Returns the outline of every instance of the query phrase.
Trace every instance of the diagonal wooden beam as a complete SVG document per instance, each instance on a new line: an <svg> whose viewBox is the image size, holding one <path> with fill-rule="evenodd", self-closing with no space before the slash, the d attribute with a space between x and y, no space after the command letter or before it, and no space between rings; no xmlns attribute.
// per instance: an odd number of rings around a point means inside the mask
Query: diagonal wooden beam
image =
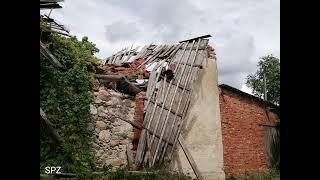
<svg viewBox="0 0 320 180"><path fill-rule="evenodd" d="M40 116L45 125L47 126L50 132L55 143L60 146L63 147L63 142L61 137L55 129L53 124L51 122L47 117L43 110L40 107Z"/></svg>
<svg viewBox="0 0 320 180"><path fill-rule="evenodd" d="M99 74L95 74L95 77L98 79L102 79L110 81L121 81L126 83L128 87L128 90L134 94L136 94L142 91L141 90L140 88L139 88L135 85L130 82L125 76L121 75L109 75Z"/></svg>
<svg viewBox="0 0 320 180"><path fill-rule="evenodd" d="M44 44L40 41L40 53L44 55L52 64L60 68L65 69L65 66L60 63L50 51L46 48Z"/></svg>
<svg viewBox="0 0 320 180"><path fill-rule="evenodd" d="M179 43L191 41L195 40L200 39L211 37L213 37L209 34L207 35L205 35L193 38L181 41Z"/></svg>
<svg viewBox="0 0 320 180"><path fill-rule="evenodd" d="M180 145L188 160L198 180L203 180L203 177L198 168L198 167L195 162L191 154L187 148L185 144L184 140L181 135L179 135L179 139L178 140Z"/></svg>

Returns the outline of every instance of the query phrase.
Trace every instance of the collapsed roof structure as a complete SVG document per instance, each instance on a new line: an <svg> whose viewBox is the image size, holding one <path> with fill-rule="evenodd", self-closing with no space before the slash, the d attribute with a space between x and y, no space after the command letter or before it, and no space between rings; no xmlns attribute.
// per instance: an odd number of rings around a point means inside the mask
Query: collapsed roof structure
<svg viewBox="0 0 320 180"><path fill-rule="evenodd" d="M220 128L220 120L218 116L215 121L209 119L205 121L206 117L215 118L212 113L218 114L219 110L212 102L216 104L220 100L217 98L213 99L208 94L208 101L200 100L205 97L198 98L199 92L203 92L202 88L211 91L214 96L218 97L217 80L215 60L215 55L213 49L208 44L210 35L206 35L182 41L177 44L171 45L156 45L152 44L144 46L139 52L137 48L126 48L105 59L105 66L122 67L129 67L139 61L139 65L134 67L136 72L142 69L150 74L139 78L133 78L128 75L124 77L130 80L132 84L147 83L144 101L144 117L141 126L142 130L134 160L135 166L141 167L151 167L172 161L176 149L176 144L180 145L187 159L192 170L198 179L203 179L203 173L209 178L214 173L220 173L219 177L224 177L222 169L222 147L221 136L215 137L210 137L210 143L201 141L196 142L202 146L202 152L209 148L212 152L216 149L217 157L212 157L208 153L208 157L206 160L193 157L187 147L194 144L189 137L186 143L181 133L186 130L185 125L189 123L190 119L190 111L194 111L194 107L207 106L204 112L210 113L203 117L193 112L193 123L200 123L202 127L207 121L209 126L214 122L219 125L213 128ZM203 131L203 135L208 137L212 131L210 128ZM205 82L202 78L208 78L209 82ZM107 74L112 75L112 71L108 71ZM195 131L197 127L193 127L191 131ZM211 167L201 168L210 164ZM195 98L201 101L194 101ZM202 138L206 141L209 138ZM103 76L97 75L98 78ZM208 88L203 87L210 85ZM204 103L210 103L205 105Z"/></svg>

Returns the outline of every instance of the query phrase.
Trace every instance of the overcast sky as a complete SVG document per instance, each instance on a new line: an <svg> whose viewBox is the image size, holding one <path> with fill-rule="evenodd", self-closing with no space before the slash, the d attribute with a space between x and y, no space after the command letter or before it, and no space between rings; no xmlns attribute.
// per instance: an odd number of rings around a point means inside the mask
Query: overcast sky
<svg viewBox="0 0 320 180"><path fill-rule="evenodd" d="M209 34L213 36L210 40L210 44L215 50L218 59L219 83L227 84L247 92L251 91L244 84L246 75L255 71L257 62L260 57L269 54L273 54L280 57L280 4L279 0L199 0L195 1L189 0L126 0L119 1L115 0L66 0L61 4L63 9L56 9L52 11L51 16L58 22L63 24L70 30L70 34L75 35L79 38L84 36L88 36L90 41L96 44L100 51L96 56L103 59L124 47L133 45L135 46L153 43L157 44L166 43L177 43L178 41L202 35ZM48 11L41 11L41 13L49 14Z"/></svg>

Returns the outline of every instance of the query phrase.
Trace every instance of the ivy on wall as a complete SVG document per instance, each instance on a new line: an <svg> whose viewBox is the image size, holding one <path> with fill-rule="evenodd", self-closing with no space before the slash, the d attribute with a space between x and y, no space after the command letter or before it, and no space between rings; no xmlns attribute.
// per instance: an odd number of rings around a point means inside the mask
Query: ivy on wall
<svg viewBox="0 0 320 180"><path fill-rule="evenodd" d="M94 77L94 65L98 63L98 59L92 55L99 51L93 43L89 42L86 36L80 41L75 37L67 38L49 31L49 29L40 19L40 28L41 40L47 47L50 51L66 68L65 70L59 69L50 63L45 57L40 54L40 106L44 111L49 119L54 125L56 130L62 138L63 142L63 149L54 147L53 143L45 129L41 129L40 142L40 163L41 171L47 166L61 166L61 172L65 172L76 173L80 175L85 175L89 174L94 170L93 159L93 152L90 144L93 140L87 128L88 123L90 120L90 104L93 99L92 89Z"/></svg>

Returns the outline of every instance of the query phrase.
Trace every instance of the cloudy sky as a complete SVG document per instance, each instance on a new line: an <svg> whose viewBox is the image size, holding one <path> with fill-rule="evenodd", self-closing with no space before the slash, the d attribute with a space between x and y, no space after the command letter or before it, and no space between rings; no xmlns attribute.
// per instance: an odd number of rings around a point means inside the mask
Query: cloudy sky
<svg viewBox="0 0 320 180"><path fill-rule="evenodd" d="M153 43L157 44L164 43L175 43L178 41L202 35L209 34L213 36L210 40L210 45L215 48L218 60L219 83L224 83L235 87L247 92L251 91L244 84L246 75L255 71L257 62L260 57L269 54L273 54L280 57L280 0L199 0L195 1L189 0L124 0L120 1L112 0L66 0L62 4L62 9L53 10L50 16L58 22L63 24L70 30L70 34L75 35L80 38L87 35L91 41L96 44L100 51L96 56L103 59L126 46L135 46ZM41 11L41 14L48 14L48 11Z"/></svg>

